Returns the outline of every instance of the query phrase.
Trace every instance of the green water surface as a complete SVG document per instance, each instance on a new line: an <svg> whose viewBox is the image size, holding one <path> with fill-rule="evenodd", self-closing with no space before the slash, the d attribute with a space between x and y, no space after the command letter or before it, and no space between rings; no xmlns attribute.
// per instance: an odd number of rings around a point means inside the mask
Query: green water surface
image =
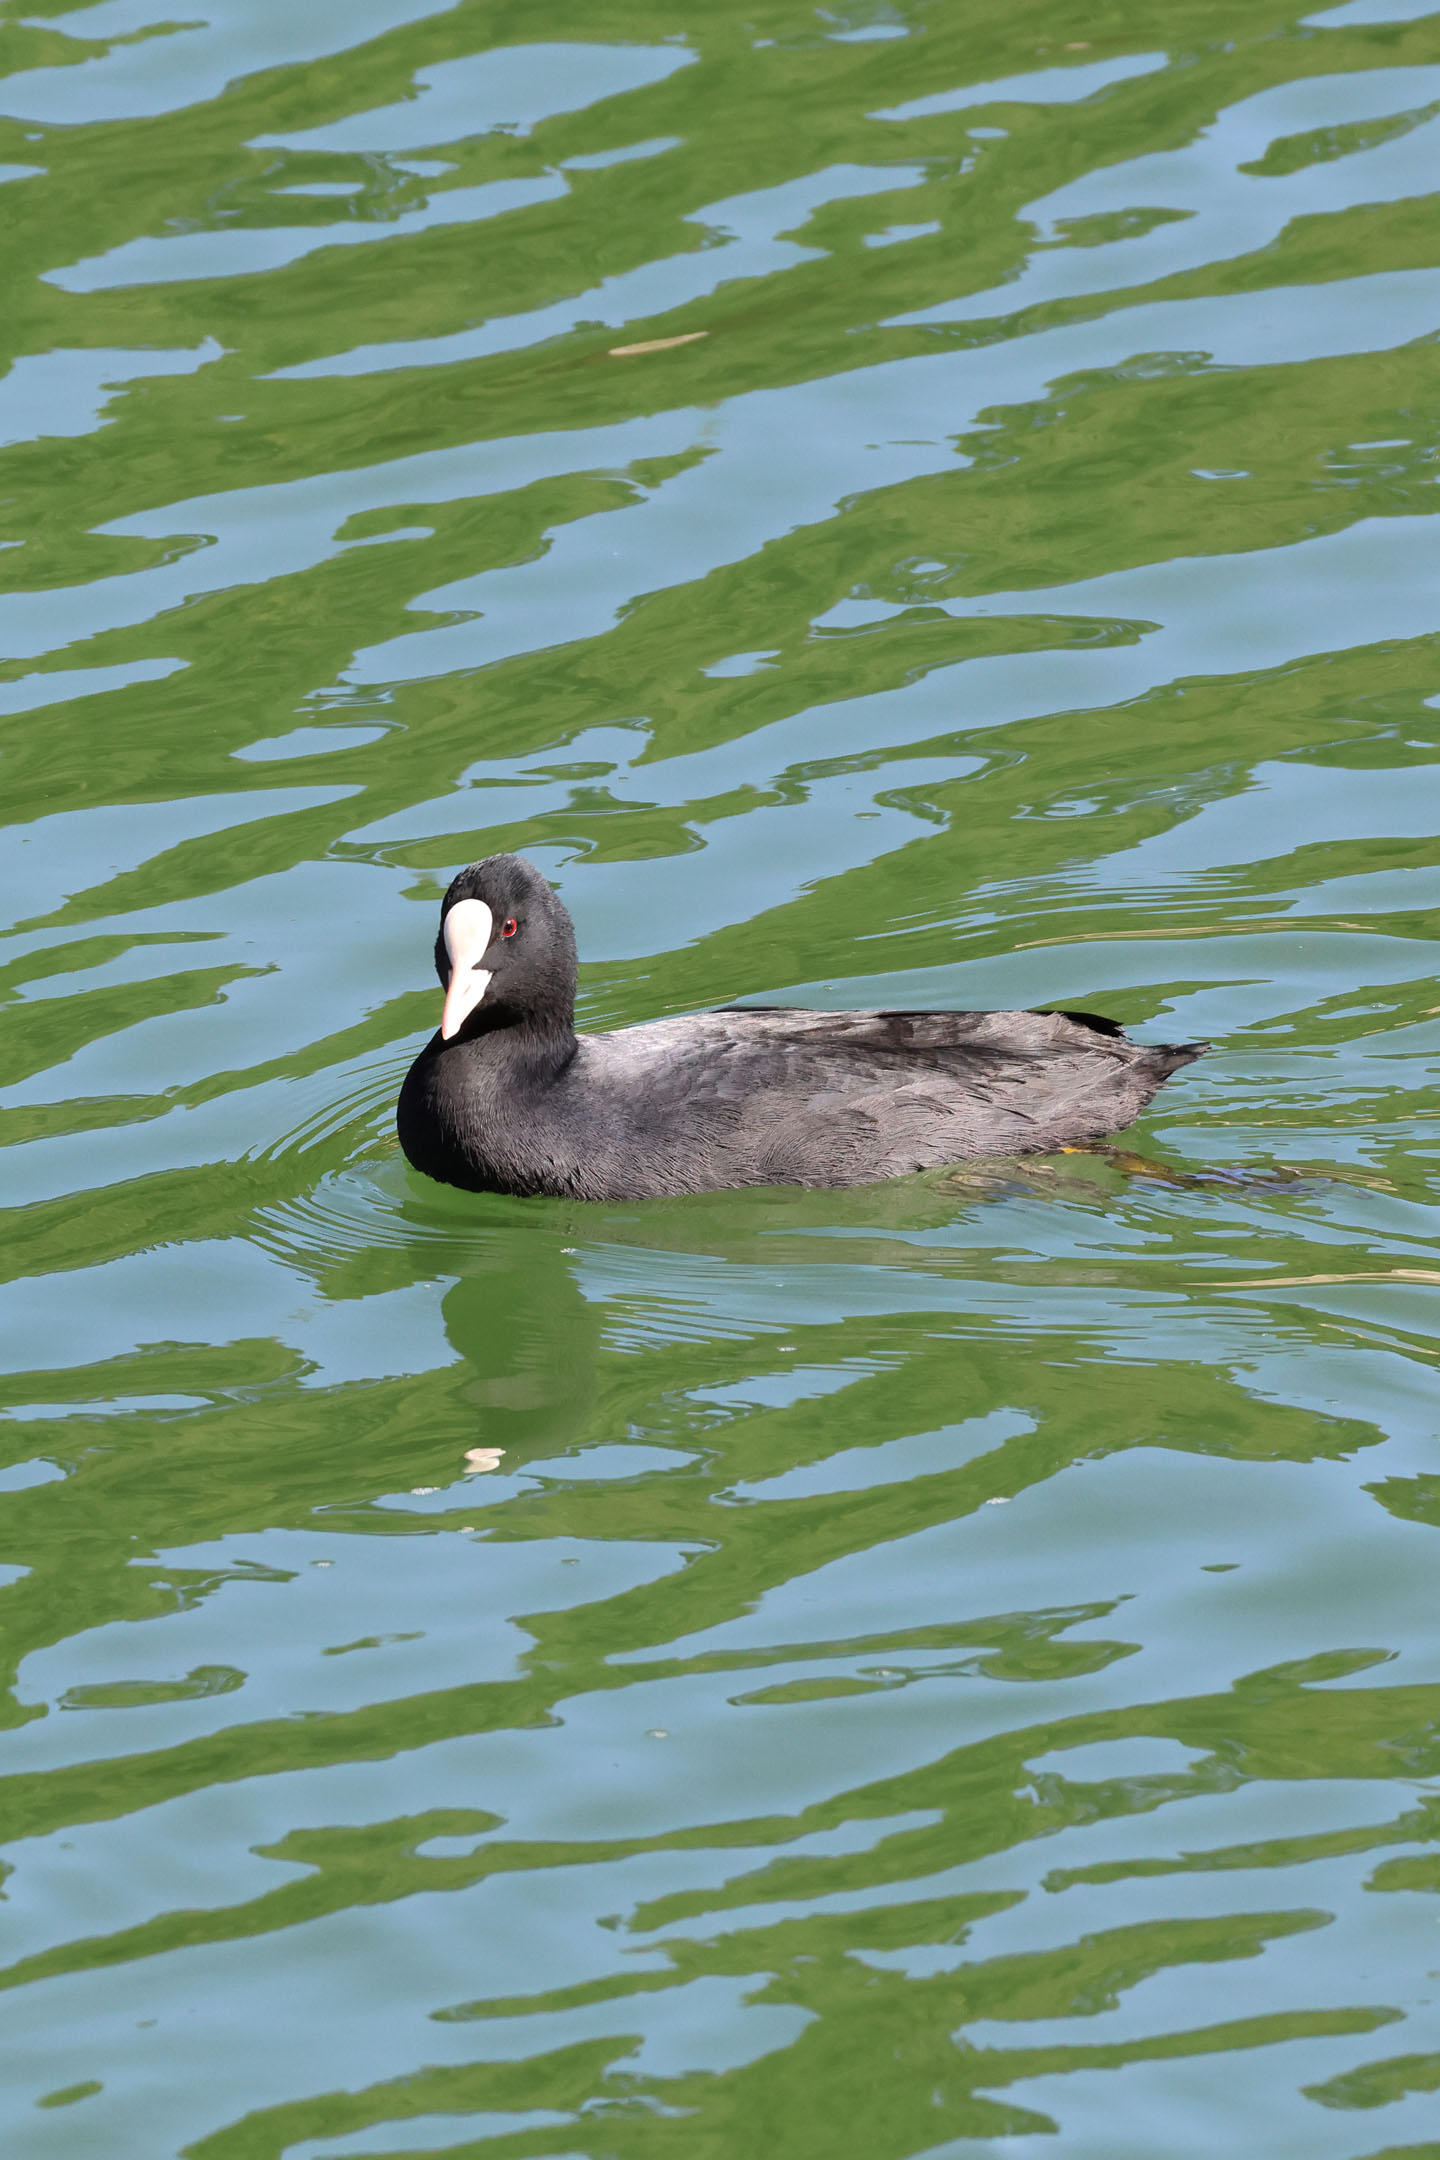
<svg viewBox="0 0 1440 2160"><path fill-rule="evenodd" d="M1440 947L1440 16L1420 0L1355 0L1305 13L1274 0L584 0L0 0L0 1651L0 2147L23 2160L983 2160L1436 2160L1440 2153ZM577 920L585 1024L606 1026L748 996L847 1005L1087 1005L1153 1038L1214 1041L1115 1148L835 1194L759 1191L613 1208L472 1198L411 1174L391 1135L398 1078L436 1020L435 905L456 866L513 847L544 866Z"/></svg>

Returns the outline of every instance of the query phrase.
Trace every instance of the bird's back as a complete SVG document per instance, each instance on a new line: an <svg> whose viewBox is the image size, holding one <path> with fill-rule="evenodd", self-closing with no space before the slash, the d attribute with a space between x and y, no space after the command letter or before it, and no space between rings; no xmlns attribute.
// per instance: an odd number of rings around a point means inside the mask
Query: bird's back
<svg viewBox="0 0 1440 2160"><path fill-rule="evenodd" d="M748 1183L859 1184L977 1156L1032 1152L1098 1138L1132 1121L1168 1075L1201 1053L1201 1045L1134 1045L1110 1022L1065 1013L816 1012L803 1009L741 1007L587 1036L567 1079L572 1103L586 1105L584 1184L615 1196L645 1191L692 1191Z"/></svg>

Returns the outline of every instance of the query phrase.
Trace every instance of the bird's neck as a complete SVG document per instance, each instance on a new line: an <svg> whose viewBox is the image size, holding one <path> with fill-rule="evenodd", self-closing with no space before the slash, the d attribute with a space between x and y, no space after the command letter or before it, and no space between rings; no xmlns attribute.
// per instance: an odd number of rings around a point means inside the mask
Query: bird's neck
<svg viewBox="0 0 1440 2160"><path fill-rule="evenodd" d="M537 1014L501 1005L483 1007L477 1023L452 1048L470 1053L462 1062L472 1066L477 1063L490 1070L503 1085L546 1085L557 1079L574 1059L578 1045L573 1023L573 1008Z"/></svg>

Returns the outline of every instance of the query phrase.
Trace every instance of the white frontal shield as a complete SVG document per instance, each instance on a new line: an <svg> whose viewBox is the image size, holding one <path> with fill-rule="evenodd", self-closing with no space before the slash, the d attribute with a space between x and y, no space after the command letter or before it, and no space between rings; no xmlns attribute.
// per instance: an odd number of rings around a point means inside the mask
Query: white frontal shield
<svg viewBox="0 0 1440 2160"><path fill-rule="evenodd" d="M492 939L493 917L488 905L476 899L462 899L454 904L445 917L443 936L450 969L440 1028L442 1039L451 1041L470 1014L483 999L492 975L480 965Z"/></svg>

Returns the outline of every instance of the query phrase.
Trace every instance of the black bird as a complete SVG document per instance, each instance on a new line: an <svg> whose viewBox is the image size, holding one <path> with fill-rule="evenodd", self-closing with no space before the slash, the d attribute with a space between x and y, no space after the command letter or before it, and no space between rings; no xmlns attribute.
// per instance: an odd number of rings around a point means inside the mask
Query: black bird
<svg viewBox="0 0 1440 2160"><path fill-rule="evenodd" d="M411 1164L434 1179L471 1190L595 1200L631 1199L752 1185L855 1186L974 1157L1043 1151L1098 1139L1130 1123L1169 1076L1209 1046L1134 1044L1113 1021L1080 1012L817 1011L790 1007L732 1007L585 1036L574 1032L577 950L570 916L543 876L522 858L499 854L461 870L444 897L434 959L446 992L440 1029L412 1064L398 1100L398 1138Z"/></svg>

